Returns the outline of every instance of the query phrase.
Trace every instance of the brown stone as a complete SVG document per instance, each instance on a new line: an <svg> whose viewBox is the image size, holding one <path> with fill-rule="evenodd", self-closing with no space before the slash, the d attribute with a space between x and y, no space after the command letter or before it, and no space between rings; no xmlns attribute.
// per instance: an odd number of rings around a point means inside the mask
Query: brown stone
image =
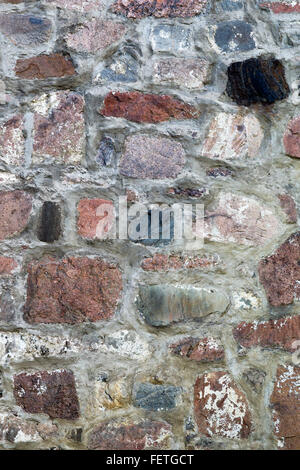
<svg viewBox="0 0 300 470"><path fill-rule="evenodd" d="M225 356L224 347L214 338L207 337L205 338L199 338L187 337L169 346L172 353L178 356L185 357L191 360L199 362L206 362L217 361L222 360Z"/></svg>
<svg viewBox="0 0 300 470"><path fill-rule="evenodd" d="M276 380L272 394L270 398L270 402L272 409L274 432L278 439L278 447L281 448L291 450L300 450L300 406L299 385L300 367L287 365L289 366L279 366L277 370Z"/></svg>
<svg viewBox="0 0 300 470"><path fill-rule="evenodd" d="M50 55L41 55L36 57L32 57L27 59L18 59L16 63L15 72L18 77L25 79L42 79L54 77L61 77L74 75L76 73L70 56L65 56L61 54L54 54Z"/></svg>
<svg viewBox="0 0 300 470"><path fill-rule="evenodd" d="M112 201L101 199L81 199L77 208L78 213L77 226L78 234L84 238L91 239L99 238L101 239L110 234L115 225L115 213Z"/></svg>
<svg viewBox="0 0 300 470"><path fill-rule="evenodd" d="M27 413L46 413L52 418L70 419L71 420L79 418L79 405L73 372L66 370L57 370L55 371L45 371L30 373L25 372L14 376L14 395L17 405L21 406Z"/></svg>
<svg viewBox="0 0 300 470"><path fill-rule="evenodd" d="M89 437L88 446L90 449L105 450L137 450L162 449L169 448L168 443L171 433L171 426L165 422L147 420L139 423L124 422L120 423L114 421L102 423L102 424L93 430Z"/></svg>
<svg viewBox="0 0 300 470"><path fill-rule="evenodd" d="M208 437L215 436L221 436L227 438L247 438L251 430L251 417L248 405L244 393L240 390L227 372L221 371L204 374L197 378L194 388L194 401L195 419L200 433Z"/></svg>
<svg viewBox="0 0 300 470"><path fill-rule="evenodd" d="M268 300L272 306L288 305L292 303L295 298L300 298L300 232L294 232L274 253L274 254L261 260L258 269L260 282L262 283L266 292Z"/></svg>
<svg viewBox="0 0 300 470"><path fill-rule="evenodd" d="M296 205L294 200L290 195L286 194L278 194L279 202L280 200L280 205L283 210L286 214L288 222L291 223L297 223L297 212Z"/></svg>
<svg viewBox="0 0 300 470"><path fill-rule="evenodd" d="M24 160L25 144L25 139L23 133L24 127L24 123L22 115L16 115L10 119L6 122L0 126L0 161L9 165L17 166L23 164Z"/></svg>
<svg viewBox="0 0 300 470"><path fill-rule="evenodd" d="M242 322L234 328L233 333L235 340L241 345L247 348L250 348L254 346L269 347L277 347L286 351L292 352L295 351L295 341L300 340L300 316L297 315L292 317L288 317L276 320L272 320L261 322L250 322L252 323Z"/></svg>
<svg viewBox="0 0 300 470"><path fill-rule="evenodd" d="M33 106L35 110L33 139L34 137L33 150L33 162L42 163L45 157L53 157L58 163L67 164L75 164L80 162L84 155L85 151L85 140L84 105L84 99L80 94L66 91L61 91L46 95L42 95L39 99L34 102Z"/></svg>
<svg viewBox="0 0 300 470"><path fill-rule="evenodd" d="M117 266L106 262L99 258L75 257L61 259L45 258L43 260L31 263L28 267L27 296L24 319L30 323L68 323L72 324L90 321L107 320L114 315L122 289L122 278L121 273Z"/></svg>
<svg viewBox="0 0 300 470"><path fill-rule="evenodd" d="M173 270L188 269L202 269L214 267L218 264L217 260L211 257L203 256L193 256L195 257L181 256L182 257L175 255L171 256L162 254L155 254L153 257L144 259L141 264L143 270L148 271L164 272Z"/></svg>
<svg viewBox="0 0 300 470"><path fill-rule="evenodd" d="M0 191L0 217L1 221L0 232L0 240L3 240L12 236L24 230L28 222L32 207L32 199L30 195L20 190L13 191Z"/></svg>
<svg viewBox="0 0 300 470"><path fill-rule="evenodd" d="M288 123L286 130L283 137L283 142L286 154L292 157L296 158L300 158L300 116L296 116L295 118L291 119Z"/></svg>
<svg viewBox="0 0 300 470"><path fill-rule="evenodd" d="M159 18L164 17L191 17L201 13L209 2L208 0L131 0L117 0L113 6L113 12L120 13L129 18L141 18L150 16L154 16Z"/></svg>
<svg viewBox="0 0 300 470"><path fill-rule="evenodd" d="M0 256L0 275L8 275L12 273L17 267L18 265L16 261L13 258L4 256Z"/></svg>
<svg viewBox="0 0 300 470"><path fill-rule="evenodd" d="M167 95L162 95L146 94L138 92L111 92L105 97L103 107L100 111L100 114L107 117L120 117L135 122L142 122L153 123L162 122L171 119L191 119L197 117L198 113L194 107Z"/></svg>

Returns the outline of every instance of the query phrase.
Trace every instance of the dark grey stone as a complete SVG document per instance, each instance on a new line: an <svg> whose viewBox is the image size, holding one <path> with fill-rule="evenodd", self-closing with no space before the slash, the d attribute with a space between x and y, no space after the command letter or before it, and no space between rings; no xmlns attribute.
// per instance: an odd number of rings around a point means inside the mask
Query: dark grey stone
<svg viewBox="0 0 300 470"><path fill-rule="evenodd" d="M176 399L181 391L180 387L160 385L156 385L149 383L141 383L135 385L133 393L133 402L134 406L145 409L149 411L153 411L170 410L176 408Z"/></svg>
<svg viewBox="0 0 300 470"><path fill-rule="evenodd" d="M245 51L251 50L255 48L255 43L253 37L253 33L252 26L244 21L235 20L221 23L218 26L215 35L215 39L216 43L220 49L224 52Z"/></svg>
<svg viewBox="0 0 300 470"><path fill-rule="evenodd" d="M98 155L97 155L96 159L99 164L103 166L111 166L111 165L114 160L115 155L115 151L114 142L112 138L108 136L104 136L101 140L99 147Z"/></svg>

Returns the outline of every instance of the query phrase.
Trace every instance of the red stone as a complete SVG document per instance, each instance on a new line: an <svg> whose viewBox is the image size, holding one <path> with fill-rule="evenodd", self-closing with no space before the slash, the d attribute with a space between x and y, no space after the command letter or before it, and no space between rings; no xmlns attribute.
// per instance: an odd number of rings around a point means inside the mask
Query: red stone
<svg viewBox="0 0 300 470"><path fill-rule="evenodd" d="M170 345L170 349L173 354L193 360L199 362L204 362L217 361L223 359L225 356L224 348L218 341L213 338L198 338L188 337L183 339L176 343Z"/></svg>
<svg viewBox="0 0 300 470"><path fill-rule="evenodd" d="M300 158L300 116L297 116L289 121L287 127L283 137L283 142L286 154L292 157Z"/></svg>
<svg viewBox="0 0 300 470"><path fill-rule="evenodd" d="M197 117L197 110L192 106L167 95L144 94L139 92L111 92L105 97L103 107L100 111L100 114L107 117L120 117L135 122L146 122L151 123L162 122L171 119L191 119Z"/></svg>
<svg viewBox="0 0 300 470"><path fill-rule="evenodd" d="M71 257L60 260L45 257L43 260L31 263L28 267L27 296L24 319L30 323L68 323L72 324L90 321L108 320L114 315L122 289L122 277L119 268L98 258L76 257Z"/></svg>
<svg viewBox="0 0 300 470"><path fill-rule="evenodd" d="M14 376L14 395L17 405L21 406L27 413L47 413L51 418L72 419L77 419L79 416L79 405L73 372L66 370L57 370L55 371L45 371L30 373L25 372Z"/></svg>
<svg viewBox="0 0 300 470"><path fill-rule="evenodd" d="M114 421L103 423L92 431L89 437L88 447L91 449L104 450L132 450L161 449L168 448L168 442L171 432L171 426L165 422L147 420L140 423L133 423L127 422L119 423Z"/></svg>
<svg viewBox="0 0 300 470"><path fill-rule="evenodd" d="M272 394L270 398L270 402L272 409L274 432L278 439L278 447L283 449L292 450L300 450L300 401L299 388L300 366L279 366L277 370L276 380Z"/></svg>
<svg viewBox="0 0 300 470"><path fill-rule="evenodd" d="M117 0L113 6L113 12L120 13L130 18L141 18L150 16L161 17L191 17L201 13L209 2L208 0Z"/></svg>
<svg viewBox="0 0 300 470"><path fill-rule="evenodd" d="M1 221L0 230L0 240L3 240L12 236L24 230L28 222L32 207L32 200L30 195L20 190L14 191L0 191L0 217Z"/></svg>
<svg viewBox="0 0 300 470"><path fill-rule="evenodd" d="M81 199L77 207L78 213L77 226L78 234L84 238L90 239L101 238L110 233L110 229L114 227L115 217L114 207L112 201L101 199ZM103 219L103 231L101 223Z"/></svg>
<svg viewBox="0 0 300 470"><path fill-rule="evenodd" d="M278 196L282 210L286 213L288 222L291 223L296 223L297 221L297 212L296 205L294 200L290 195L286 194L278 194Z"/></svg>
<svg viewBox="0 0 300 470"><path fill-rule="evenodd" d="M269 303L274 306L287 305L292 303L295 297L300 299L300 232L295 232L276 250L274 254L260 261L258 269L260 281L264 287Z"/></svg>
<svg viewBox="0 0 300 470"><path fill-rule="evenodd" d="M18 265L16 261L12 258L4 256L0 256L0 275L8 275L12 273L16 268Z"/></svg>
<svg viewBox="0 0 300 470"><path fill-rule="evenodd" d="M234 339L241 345L247 348L250 348L254 346L269 347L277 347L286 351L292 352L295 351L295 341L300 339L300 316L297 315L292 317L288 317L276 320L272 320L261 322L253 322L249 323L245 322L241 322L233 331Z"/></svg>
<svg viewBox="0 0 300 470"><path fill-rule="evenodd" d="M141 264L142 268L146 271L166 272L171 270L190 269L195 269L200 268L200 269L213 267L217 264L217 260L215 259L203 256L204 257L198 256L191 257L185 256L179 256L175 255L171 256L162 254L155 254L153 257L144 259Z"/></svg>
<svg viewBox="0 0 300 470"><path fill-rule="evenodd" d="M61 77L74 75L76 73L71 59L69 56L65 56L61 54L53 54L49 55L42 55L25 59L21 59L17 60L15 70L16 75L21 78L26 79L43 79L53 77Z"/></svg>
<svg viewBox="0 0 300 470"><path fill-rule="evenodd" d="M259 8L272 10L272 12L276 14L287 13L296 13L300 12L300 4L298 3L290 3L286 1L280 1L276 2L270 2L260 3Z"/></svg>
<svg viewBox="0 0 300 470"><path fill-rule="evenodd" d="M195 419L200 433L208 437L215 436L221 436L227 438L247 438L251 430L251 417L248 405L244 393L240 390L227 372L221 371L204 374L198 378L194 387L194 403Z"/></svg>

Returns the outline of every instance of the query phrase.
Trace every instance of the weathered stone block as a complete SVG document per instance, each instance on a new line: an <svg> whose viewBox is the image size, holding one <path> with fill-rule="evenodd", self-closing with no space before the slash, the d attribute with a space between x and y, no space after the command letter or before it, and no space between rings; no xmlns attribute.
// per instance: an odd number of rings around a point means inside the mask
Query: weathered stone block
<svg viewBox="0 0 300 470"><path fill-rule="evenodd" d="M203 88L208 79L209 65L208 61L204 59L198 59L166 58L168 59L161 59L153 63L153 77L152 79L155 84L165 83L191 89L199 89Z"/></svg>
<svg viewBox="0 0 300 470"><path fill-rule="evenodd" d="M10 13L6 14L2 13L0 16L0 32L7 36L16 46L36 46L49 40L52 32L52 26L50 20L36 16L24 14Z"/></svg>
<svg viewBox="0 0 300 470"><path fill-rule="evenodd" d="M71 76L76 73L74 67L73 63L70 56L65 56L61 54L53 54L49 55L41 55L36 57L32 57L27 59L18 59L16 63L15 70L16 75L21 78L26 79L43 79L55 77L59 78L62 77Z"/></svg>
<svg viewBox="0 0 300 470"><path fill-rule="evenodd" d="M283 137L283 141L285 152L288 155L295 158L300 158L300 116L296 116L296 117L289 121L285 132Z"/></svg>
<svg viewBox="0 0 300 470"><path fill-rule="evenodd" d="M150 16L161 17L191 17L203 12L206 6L209 2L209 0L162 0L158 2L154 0L116 0L113 6L113 12L120 13L129 18L141 18Z"/></svg>
<svg viewBox="0 0 300 470"><path fill-rule="evenodd" d="M41 211L39 224L38 231L38 239L43 242L50 243L58 240L61 234L61 213L60 208L58 204L50 201L45 201L43 204Z"/></svg>
<svg viewBox="0 0 300 470"><path fill-rule="evenodd" d="M24 126L24 121L22 115L16 115L0 126L0 161L8 165L16 166L20 165L24 163L25 143L25 139L23 134Z"/></svg>
<svg viewBox="0 0 300 470"><path fill-rule="evenodd" d="M224 359L225 355L225 352L223 347L219 340L211 337L199 338L187 337L169 346L172 353L178 356L187 358L188 359L199 362L205 362L218 361Z"/></svg>
<svg viewBox="0 0 300 470"><path fill-rule="evenodd" d="M32 208L32 199L30 195L20 190L13 191L0 191L0 218L2 222L0 228L0 240L3 240L12 236L24 230L27 225Z"/></svg>
<svg viewBox="0 0 300 470"><path fill-rule="evenodd" d="M135 384L133 391L133 406L145 409L149 411L166 411L176 408L178 396L181 392L181 388L169 385L156 385L149 383L142 383L138 384Z"/></svg>
<svg viewBox="0 0 300 470"><path fill-rule="evenodd" d="M181 25L173 25L161 24L153 27L150 36L150 41L153 51L157 53L166 52L173 54L175 52L183 54L190 54L193 47L193 41L191 28Z"/></svg>
<svg viewBox="0 0 300 470"><path fill-rule="evenodd" d="M217 45L223 52L246 51L251 50L255 48L255 42L253 36L253 30L251 25L243 21L237 20L230 21L226 21L218 24L214 37L215 41Z"/></svg>
<svg viewBox="0 0 300 470"><path fill-rule="evenodd" d="M100 238L98 239L103 239L107 236L113 235L113 231L115 226L115 214L113 202L109 200L99 199L81 199L77 208L78 213L77 226L78 234L84 238L91 239Z"/></svg>

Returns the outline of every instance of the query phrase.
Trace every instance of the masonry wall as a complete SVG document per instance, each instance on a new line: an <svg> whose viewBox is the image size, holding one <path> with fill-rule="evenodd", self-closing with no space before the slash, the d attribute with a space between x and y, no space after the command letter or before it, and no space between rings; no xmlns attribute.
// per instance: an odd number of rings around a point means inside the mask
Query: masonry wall
<svg viewBox="0 0 300 470"><path fill-rule="evenodd" d="M2 449L300 449L299 363L300 331L300 235L298 231L300 134L299 91L300 37L300 5L298 1L184 0L60 0L36 1L2 0L0 8L0 186L0 287L0 439ZM171 240L100 239L99 229L106 215L98 207L117 211L120 196L127 196L129 209L135 202L163 204L203 204L205 242L201 248L186 241L178 244Z"/></svg>

